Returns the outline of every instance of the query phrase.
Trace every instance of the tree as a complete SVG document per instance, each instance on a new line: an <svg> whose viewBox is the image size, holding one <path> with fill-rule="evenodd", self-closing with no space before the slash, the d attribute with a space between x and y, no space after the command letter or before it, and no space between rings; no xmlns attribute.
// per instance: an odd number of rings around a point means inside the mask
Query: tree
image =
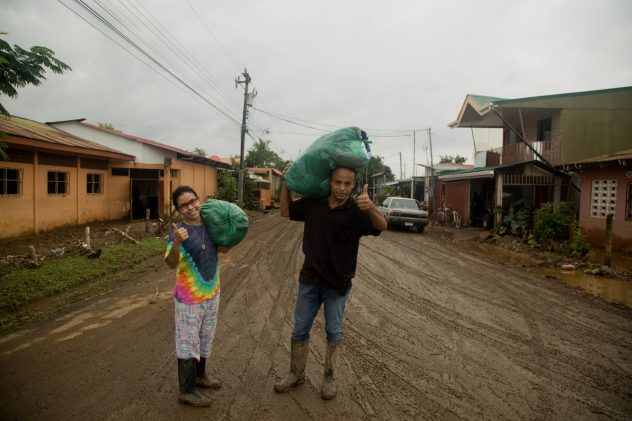
<svg viewBox="0 0 632 421"><path fill-rule="evenodd" d="M285 162L279 155L270 148L271 141L259 138L248 151L245 160L245 167L274 167L278 169L283 169Z"/></svg>
<svg viewBox="0 0 632 421"><path fill-rule="evenodd" d="M54 57L54 52L46 47L38 46L31 47L29 51L23 49L17 45L12 46L4 40L0 38L0 93L13 98L17 97L17 89L29 85L39 86L42 81L46 79L44 75L47 68L54 73L60 74L71 69L68 65ZM0 141L0 156L7 159L5 151L7 147L6 143ZM0 114L9 118L10 114L0 102ZM0 35L7 35L7 32L0 32Z"/></svg>
<svg viewBox="0 0 632 421"><path fill-rule="evenodd" d="M117 129L110 123L98 123L99 127L105 128L111 130L119 132L121 132L122 131Z"/></svg>
<svg viewBox="0 0 632 421"><path fill-rule="evenodd" d="M196 147L190 152L193 153L195 155L202 156L200 157L205 157L207 156L207 152L203 149L198 147Z"/></svg>
<svg viewBox="0 0 632 421"><path fill-rule="evenodd" d="M456 157L449 155L444 156L440 156L440 164L448 164L452 163L457 164L464 164L467 160L467 158L459 155L457 153Z"/></svg>
<svg viewBox="0 0 632 421"><path fill-rule="evenodd" d="M384 172L386 176L386 181L390 181L394 180L394 176L390 167L384 164L382 156L372 156L369 160L367 168L367 171L369 179L366 184L369 184L369 190L373 189L373 180L372 175L382 172ZM363 178L364 174L359 174L359 178Z"/></svg>
<svg viewBox="0 0 632 421"><path fill-rule="evenodd" d="M219 179L218 188L217 192L213 196L213 198L226 201L233 202L237 199L237 180L234 175L234 172L226 171L221 171L219 175Z"/></svg>
<svg viewBox="0 0 632 421"><path fill-rule="evenodd" d="M46 79L44 75L46 68L50 69L53 73L62 74L63 72L71 69L68 65L54 57L54 52L46 47L38 46L31 47L29 52L16 45L12 48L6 41L0 39L0 92L12 98L17 97L17 89L30 84L36 86L40 85L42 81ZM10 116L7 110L0 103L0 113L6 116ZM7 35L7 32L0 32L0 35Z"/></svg>

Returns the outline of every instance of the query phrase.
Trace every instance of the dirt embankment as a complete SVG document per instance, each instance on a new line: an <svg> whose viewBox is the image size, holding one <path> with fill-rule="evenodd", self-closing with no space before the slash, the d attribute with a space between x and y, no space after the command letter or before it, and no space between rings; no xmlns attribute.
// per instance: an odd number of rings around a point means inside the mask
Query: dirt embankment
<svg viewBox="0 0 632 421"><path fill-rule="evenodd" d="M350 419L628 419L632 411L632 310L604 302L560 282L501 264L433 235L389 231L376 238L363 238L354 286L347 305L343 348L336 376L340 395L332 401L322 401L319 396L325 347L322 313L317 317L312 333L306 384L288 394L274 394L273 385L289 366L289 343L298 271L302 262L300 223L289 222L272 213L254 223L246 240L222 258L222 291L219 322L210 370L225 382L221 390L210 392L214 404L208 409L195 409L178 405L173 335L172 272L166 269L140 276L138 281L80 306L64 316L0 338L0 418L5 419L221 419L249 420ZM156 304L148 304L157 286L160 292Z"/></svg>

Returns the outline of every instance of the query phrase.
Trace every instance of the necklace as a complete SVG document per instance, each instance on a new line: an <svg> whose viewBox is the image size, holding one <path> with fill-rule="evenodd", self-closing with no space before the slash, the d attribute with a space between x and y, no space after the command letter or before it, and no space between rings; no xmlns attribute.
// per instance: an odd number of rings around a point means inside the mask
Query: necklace
<svg viewBox="0 0 632 421"><path fill-rule="evenodd" d="M205 232L205 228L202 224L202 243L201 248L202 250L206 250L205 239L205 235L204 230Z"/></svg>
<svg viewBox="0 0 632 421"><path fill-rule="evenodd" d="M201 225L202 229L202 236L200 237L197 231L194 227L195 226L189 226L192 228L191 231L196 234L195 235L197 238L201 240L201 248L202 250L206 250L205 237L205 226L203 225Z"/></svg>

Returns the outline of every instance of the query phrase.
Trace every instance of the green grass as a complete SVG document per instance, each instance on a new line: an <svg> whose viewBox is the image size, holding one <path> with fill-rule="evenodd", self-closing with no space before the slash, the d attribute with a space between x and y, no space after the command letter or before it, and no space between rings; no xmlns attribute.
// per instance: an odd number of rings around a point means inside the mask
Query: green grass
<svg viewBox="0 0 632 421"><path fill-rule="evenodd" d="M145 238L139 245L133 244L123 244L108 246L102 249L101 257L94 259L89 259L84 256L75 256L51 260L44 260L40 267L28 269L17 269L5 275L0 278L0 310L5 313L10 312L17 312L21 306L38 299L67 291L60 299L64 301L77 301L96 294L106 289L108 285L129 279L136 274L156 266L156 259L149 259L163 253L166 245L165 239L156 238Z"/></svg>

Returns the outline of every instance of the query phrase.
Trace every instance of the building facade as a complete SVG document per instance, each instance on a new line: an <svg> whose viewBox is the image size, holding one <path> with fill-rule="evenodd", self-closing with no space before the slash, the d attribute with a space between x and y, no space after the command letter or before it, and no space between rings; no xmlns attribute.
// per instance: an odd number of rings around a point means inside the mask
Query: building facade
<svg viewBox="0 0 632 421"><path fill-rule="evenodd" d="M23 234L30 234L66 225L80 225L95 221L103 221L119 218L116 209L117 186L110 172L111 166L122 165L133 161L134 156L72 135L38 122L18 117L0 117L0 131L8 135L3 140L8 146L8 159L0 162L0 238L8 238Z"/></svg>

